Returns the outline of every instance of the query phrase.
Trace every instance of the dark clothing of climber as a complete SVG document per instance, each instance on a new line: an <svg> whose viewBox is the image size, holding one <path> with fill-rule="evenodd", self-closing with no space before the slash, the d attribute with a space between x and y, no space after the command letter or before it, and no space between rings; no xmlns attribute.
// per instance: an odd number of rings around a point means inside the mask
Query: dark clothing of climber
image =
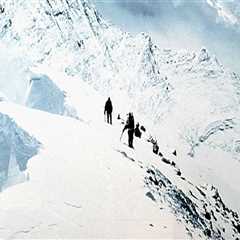
<svg viewBox="0 0 240 240"><path fill-rule="evenodd" d="M124 127L123 132L127 129L128 129L128 143L129 147L133 148L133 144L134 132L134 128L135 126L134 121L134 117L132 113L129 113L128 116L128 118Z"/></svg>
<svg viewBox="0 0 240 240"><path fill-rule="evenodd" d="M109 97L105 104L104 113L106 116L107 114L107 123L112 124L112 113L113 109L112 104L110 97Z"/></svg>

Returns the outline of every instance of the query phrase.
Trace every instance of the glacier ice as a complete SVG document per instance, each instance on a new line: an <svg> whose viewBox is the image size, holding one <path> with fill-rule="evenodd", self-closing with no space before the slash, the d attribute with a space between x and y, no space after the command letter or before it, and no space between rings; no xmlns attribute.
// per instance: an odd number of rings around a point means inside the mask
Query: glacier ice
<svg viewBox="0 0 240 240"><path fill-rule="evenodd" d="M34 137L30 136L27 132L22 129L7 115L0 113L0 186L10 177L16 176L21 171L26 170L28 160L37 154L41 144Z"/></svg>
<svg viewBox="0 0 240 240"><path fill-rule="evenodd" d="M66 97L65 92L60 89L48 76L44 75L33 75L30 80L30 83L26 98L26 106L51 113L55 114L64 115L72 117L77 118L77 114L75 109L70 105L66 102Z"/></svg>

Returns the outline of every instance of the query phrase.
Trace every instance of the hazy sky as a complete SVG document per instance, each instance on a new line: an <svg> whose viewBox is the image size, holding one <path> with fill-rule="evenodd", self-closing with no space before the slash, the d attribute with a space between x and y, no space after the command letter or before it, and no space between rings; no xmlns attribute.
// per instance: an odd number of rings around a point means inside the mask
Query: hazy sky
<svg viewBox="0 0 240 240"><path fill-rule="evenodd" d="M239 73L240 73L240 0L93 0L96 5L98 10L107 20L119 26L124 30L132 33L145 32L149 33L160 47L164 47L168 48L198 50L203 46L207 47L211 53L216 55L219 60L226 66Z"/></svg>

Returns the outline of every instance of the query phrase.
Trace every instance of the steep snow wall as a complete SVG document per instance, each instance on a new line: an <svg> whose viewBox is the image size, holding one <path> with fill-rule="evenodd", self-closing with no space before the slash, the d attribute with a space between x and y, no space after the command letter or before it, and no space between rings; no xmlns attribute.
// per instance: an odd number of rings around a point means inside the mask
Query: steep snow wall
<svg viewBox="0 0 240 240"><path fill-rule="evenodd" d="M76 112L73 107L72 109L66 102L65 93L48 77L45 75L35 75L31 77L29 89L27 95L26 102L26 106L44 111L46 111L54 114L65 115L77 118Z"/></svg>
<svg viewBox="0 0 240 240"><path fill-rule="evenodd" d="M12 171L19 169L19 171L23 171L26 169L28 160L37 154L40 144L34 137L32 137L25 131L18 126L16 124L10 117L4 114L0 113L0 178L0 187L8 178L10 176L14 175Z"/></svg>

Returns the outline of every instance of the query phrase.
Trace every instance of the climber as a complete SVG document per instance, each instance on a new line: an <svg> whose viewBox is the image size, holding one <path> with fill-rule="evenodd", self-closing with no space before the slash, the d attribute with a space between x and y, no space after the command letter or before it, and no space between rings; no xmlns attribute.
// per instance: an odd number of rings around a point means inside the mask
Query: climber
<svg viewBox="0 0 240 240"><path fill-rule="evenodd" d="M112 104L110 97L109 97L105 104L104 113L104 115L107 115L107 123L112 124L112 113L113 109Z"/></svg>
<svg viewBox="0 0 240 240"><path fill-rule="evenodd" d="M129 147L133 148L133 144L134 132L134 126L135 128L134 122L134 118L133 113L129 113L128 116L126 123L122 132L122 135L127 128L128 130L128 143Z"/></svg>
<svg viewBox="0 0 240 240"><path fill-rule="evenodd" d="M137 123L135 128L134 133L136 137L141 138L142 133L141 132L139 128L139 123Z"/></svg>

